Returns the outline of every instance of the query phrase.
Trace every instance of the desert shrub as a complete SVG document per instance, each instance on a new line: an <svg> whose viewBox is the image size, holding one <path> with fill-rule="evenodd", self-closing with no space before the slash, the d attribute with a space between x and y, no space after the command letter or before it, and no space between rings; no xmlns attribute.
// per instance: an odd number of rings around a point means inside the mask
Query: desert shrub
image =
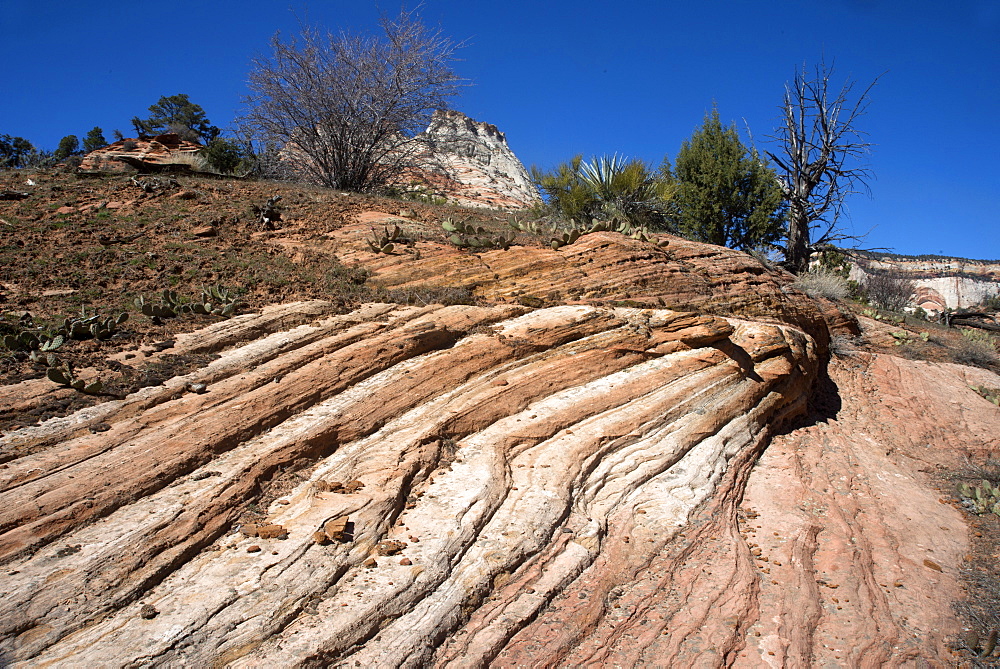
<svg viewBox="0 0 1000 669"><path fill-rule="evenodd" d="M995 340L993 336L986 331L972 328L966 329L961 329L962 337L971 341L984 342L992 345Z"/></svg>
<svg viewBox="0 0 1000 669"><path fill-rule="evenodd" d="M996 350L993 339L988 333L976 330L963 330L961 339L956 346L953 353L953 358L957 363L987 368L997 362Z"/></svg>
<svg viewBox="0 0 1000 669"><path fill-rule="evenodd" d="M209 165L209 161L203 156L198 153L190 152L178 152L170 157L170 163L174 165L187 165L194 171L200 172L204 171L208 171Z"/></svg>
<svg viewBox="0 0 1000 669"><path fill-rule="evenodd" d="M641 160L635 159L630 160L616 155L597 157L585 163L580 155L548 172L532 166L532 179L547 201L547 209L538 213L552 215L565 221L581 221L622 219L634 226L646 226L659 229L669 228L665 213L676 190L673 183L655 172Z"/></svg>
<svg viewBox="0 0 1000 669"><path fill-rule="evenodd" d="M811 297L822 297L837 300L842 300L848 297L849 291L846 279L838 273L823 269L818 269L800 274L795 283L797 288Z"/></svg>
<svg viewBox="0 0 1000 669"><path fill-rule="evenodd" d="M829 348L831 352L838 357L847 357L853 355L855 351L854 343L852 338L846 335L840 334L836 334L831 337Z"/></svg>
<svg viewBox="0 0 1000 669"><path fill-rule="evenodd" d="M122 146L122 151L132 151L137 148L138 144L135 140L126 140Z"/></svg>
<svg viewBox="0 0 1000 669"><path fill-rule="evenodd" d="M866 275L862 283L863 287L870 302L879 307L891 311L901 311L910 301L915 289L913 281L907 279L894 272L886 271Z"/></svg>
<svg viewBox="0 0 1000 669"><path fill-rule="evenodd" d="M205 160L210 167L223 174L234 174L244 161L244 155L241 147L237 142L222 138L215 138L210 141L199 153Z"/></svg>
<svg viewBox="0 0 1000 669"><path fill-rule="evenodd" d="M987 298L983 301L977 310L980 310L986 312L996 312L1000 311L1000 295L995 295Z"/></svg>

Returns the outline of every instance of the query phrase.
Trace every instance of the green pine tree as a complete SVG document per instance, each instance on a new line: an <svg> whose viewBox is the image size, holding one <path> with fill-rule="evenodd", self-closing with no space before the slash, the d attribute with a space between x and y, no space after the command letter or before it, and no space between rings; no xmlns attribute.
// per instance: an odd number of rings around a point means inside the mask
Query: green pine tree
<svg viewBox="0 0 1000 669"><path fill-rule="evenodd" d="M83 148L84 152L88 153L108 145L108 143L100 127L96 126L88 132L83 141Z"/></svg>
<svg viewBox="0 0 1000 669"><path fill-rule="evenodd" d="M167 133L176 133L183 139L191 141L199 141L206 144L219 135L221 131L209 122L202 107L190 101L187 94L161 97L157 103L149 107L151 115L148 119L133 118L131 123L141 139Z"/></svg>
<svg viewBox="0 0 1000 669"><path fill-rule="evenodd" d="M774 244L783 237L785 222L785 207L777 175L754 150L749 150L740 140L735 125L724 128L720 121L718 111L714 106L712 112L706 115L703 125L681 147L673 174L677 183L675 202L676 224L681 234L695 240L745 250Z"/></svg>
<svg viewBox="0 0 1000 669"><path fill-rule="evenodd" d="M18 136L12 136L8 134L0 134L0 168L8 167L12 168L24 167L29 157L36 148L27 140Z"/></svg>
<svg viewBox="0 0 1000 669"><path fill-rule="evenodd" d="M53 155L54 159L58 161L64 160L70 156L79 153L79 141L76 135L67 135L61 139L56 150Z"/></svg>

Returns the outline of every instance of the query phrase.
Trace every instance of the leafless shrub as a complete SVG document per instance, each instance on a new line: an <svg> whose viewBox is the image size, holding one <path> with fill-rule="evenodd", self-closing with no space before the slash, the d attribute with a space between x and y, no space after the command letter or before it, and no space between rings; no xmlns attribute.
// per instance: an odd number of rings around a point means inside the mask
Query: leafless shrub
<svg viewBox="0 0 1000 669"><path fill-rule="evenodd" d="M848 282L842 276L820 269L800 274L795 283L797 288L811 297L822 297L837 300L842 300L847 298L849 294Z"/></svg>
<svg viewBox="0 0 1000 669"><path fill-rule="evenodd" d="M458 46L438 31L426 28L413 11L402 11L396 19L381 17L382 37L342 32L321 34L316 28L304 28L298 38L284 43L277 34L271 40L272 57L255 57L248 81L250 95L245 98L247 112L238 122L242 133L260 145L281 146L282 158L293 162L303 176L329 187L360 192L380 190L421 166L427 158L425 148L411 139L428 126L434 110L447 108L447 100L456 94L462 82L450 67Z"/></svg>
<svg viewBox="0 0 1000 669"><path fill-rule="evenodd" d="M992 345L986 342L974 340L963 337L958 343L954 349L952 355L953 360L961 364L989 368L997 362L997 357L995 349Z"/></svg>
<svg viewBox="0 0 1000 669"><path fill-rule="evenodd" d="M880 271L867 274L861 283L871 303L883 309L890 311L900 311L908 305L915 290L914 282L903 277L892 271Z"/></svg>

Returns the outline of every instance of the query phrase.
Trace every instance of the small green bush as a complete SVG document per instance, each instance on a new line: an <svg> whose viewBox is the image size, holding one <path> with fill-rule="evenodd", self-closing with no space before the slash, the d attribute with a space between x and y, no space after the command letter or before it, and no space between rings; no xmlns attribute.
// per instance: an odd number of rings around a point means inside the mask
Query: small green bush
<svg viewBox="0 0 1000 669"><path fill-rule="evenodd" d="M245 156L241 148L236 142L221 138L214 138L205 147L198 152L211 168L223 174L234 174L244 162Z"/></svg>

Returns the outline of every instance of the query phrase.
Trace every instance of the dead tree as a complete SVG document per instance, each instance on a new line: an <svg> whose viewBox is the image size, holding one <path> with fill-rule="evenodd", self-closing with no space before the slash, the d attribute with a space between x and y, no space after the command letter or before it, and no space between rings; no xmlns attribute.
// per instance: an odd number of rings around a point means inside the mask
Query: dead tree
<svg viewBox="0 0 1000 669"><path fill-rule="evenodd" d="M838 224L846 196L858 192L869 192L867 181L871 176L870 170L856 162L870 152L871 145L855 124L866 111L869 101L869 93L877 82L878 77L856 97L853 83L849 78L837 92L831 89L832 68L821 62L810 77L805 64L786 88L782 109L782 125L771 139L778 143L779 150L766 153L777 165L785 198L789 205L786 257L788 267L796 274L807 269L811 252L818 246L858 238L845 232Z"/></svg>

